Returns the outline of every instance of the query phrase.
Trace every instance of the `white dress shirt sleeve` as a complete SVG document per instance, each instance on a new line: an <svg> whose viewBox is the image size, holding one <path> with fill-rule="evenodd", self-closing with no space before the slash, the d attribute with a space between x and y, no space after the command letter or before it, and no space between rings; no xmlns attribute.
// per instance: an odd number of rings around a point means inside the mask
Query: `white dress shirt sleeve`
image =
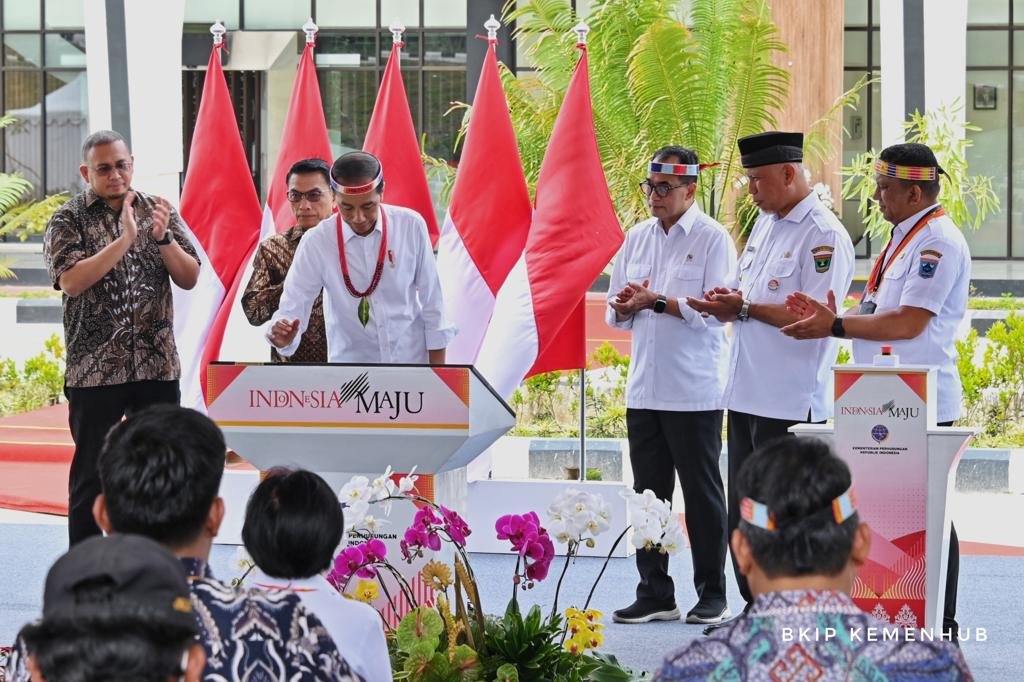
<svg viewBox="0 0 1024 682"><path fill-rule="evenodd" d="M627 284L626 268L631 248L631 232L627 232L623 243L614 259L606 300L608 302L614 299L617 295ZM619 320L616 312L610 305L606 305L605 320L610 327L624 329L632 329L634 316L630 316L623 320Z"/></svg>
<svg viewBox="0 0 1024 682"><path fill-rule="evenodd" d="M424 326L426 350L437 350L446 348L457 333L457 328L446 318L442 292L436 266L435 258L430 245L425 221L416 214L419 259L415 278Z"/></svg>
<svg viewBox="0 0 1024 682"><path fill-rule="evenodd" d="M826 232L815 232L809 249L797 255L801 260L801 279L799 290L816 300L823 302L827 300L827 293L830 289L835 295L837 306L841 307L852 282L855 257L851 239L837 230L830 230ZM832 255L828 268L823 272L819 272L816 266L813 250L821 246L833 247Z"/></svg>
<svg viewBox="0 0 1024 682"><path fill-rule="evenodd" d="M271 326L279 320L299 320L299 328L292 342L283 348L277 349L279 354L284 357L290 357L298 348L303 333L307 328L313 304L325 284L322 270L324 251L332 255L337 259L337 252L318 239L321 235L311 230L299 243L292 263L286 276L279 307L270 323Z"/></svg>
<svg viewBox="0 0 1024 682"><path fill-rule="evenodd" d="M716 230L709 244L702 287L702 294L712 288L734 281L737 264L737 255L735 245L731 237L723 230ZM689 306L684 298L677 301L683 322L692 328L700 330L710 327L722 327L722 323L712 316L705 317Z"/></svg>
<svg viewBox="0 0 1024 682"><path fill-rule="evenodd" d="M936 235L922 240L915 245L913 252L907 255L911 259L904 282L899 301L899 305L922 308L938 315L957 281L963 264L958 246L940 235ZM923 265L923 261L936 264L931 269ZM925 276L930 270L931 276Z"/></svg>

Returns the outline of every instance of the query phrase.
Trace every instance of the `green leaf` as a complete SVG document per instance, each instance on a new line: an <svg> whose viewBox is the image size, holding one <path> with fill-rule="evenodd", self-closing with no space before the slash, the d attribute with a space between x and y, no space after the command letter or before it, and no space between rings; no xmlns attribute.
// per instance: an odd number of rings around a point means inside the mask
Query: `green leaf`
<svg viewBox="0 0 1024 682"><path fill-rule="evenodd" d="M360 299L357 310L358 318L364 328L368 324L370 311L369 301L365 296Z"/></svg>
<svg viewBox="0 0 1024 682"><path fill-rule="evenodd" d="M406 652L410 652L418 645L426 643L430 644L429 649L431 653L436 650L444 627L441 616L435 611L428 607L417 607L404 616L396 631L396 640L399 650Z"/></svg>
<svg viewBox="0 0 1024 682"><path fill-rule="evenodd" d="M494 682L519 682L519 678L518 671L515 665L511 663L505 663L498 668Z"/></svg>

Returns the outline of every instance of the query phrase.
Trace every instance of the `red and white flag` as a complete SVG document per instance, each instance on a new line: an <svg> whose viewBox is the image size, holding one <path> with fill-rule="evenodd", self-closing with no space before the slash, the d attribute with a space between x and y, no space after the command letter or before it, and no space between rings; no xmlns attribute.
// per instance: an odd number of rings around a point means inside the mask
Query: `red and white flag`
<svg viewBox="0 0 1024 682"><path fill-rule="evenodd" d="M180 214L191 232L190 237L202 262L197 285L188 292L173 286L174 304L174 332L181 363L181 403L186 406L204 410L202 392L205 364L203 351L209 340L218 338L223 332L215 320L243 262L252 249L259 235L260 219L259 199L255 189L220 62L220 44L212 49L190 151L189 164L180 199Z"/></svg>
<svg viewBox="0 0 1024 682"><path fill-rule="evenodd" d="M432 247L436 244L439 234L433 203L424 169L419 141L416 134L400 69L401 49L403 43L395 42L383 75L374 108L364 141L363 150L376 156L383 166L385 181L385 199L388 204L402 206L418 212L426 221Z"/></svg>
<svg viewBox="0 0 1024 682"><path fill-rule="evenodd" d="M271 183L268 192L259 239L261 241L276 233L283 232L295 225L294 215L287 199L287 174L294 162L309 158L320 158L330 166L334 159L328 136L314 60L314 42L308 40L300 58ZM257 361L269 361L270 348L264 333L267 325L253 326L248 322L241 305L241 297L253 273L253 263L257 242L245 260L245 266L239 272L230 297L218 317L224 317L224 333L219 344L209 346L207 350L210 360Z"/></svg>
<svg viewBox="0 0 1024 682"><path fill-rule="evenodd" d="M533 219L525 249L497 296L494 312L475 365L502 397L509 398L524 377L546 370L582 366L586 351L581 338L582 317L577 317L586 292L619 248L624 238L608 190L596 141L585 46L580 45L582 53L563 100L539 174Z"/></svg>
<svg viewBox="0 0 1024 682"><path fill-rule="evenodd" d="M493 39L485 57L474 100L464 146L448 211L437 249L438 270L447 313L460 331L446 349L447 362L471 364L475 362L495 305L495 298L525 247L531 221L532 209L507 104L498 73L496 43Z"/></svg>

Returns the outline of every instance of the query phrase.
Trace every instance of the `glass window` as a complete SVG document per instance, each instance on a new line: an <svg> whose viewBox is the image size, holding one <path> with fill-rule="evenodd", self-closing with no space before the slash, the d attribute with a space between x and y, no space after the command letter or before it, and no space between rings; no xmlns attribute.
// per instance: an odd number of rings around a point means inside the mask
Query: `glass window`
<svg viewBox="0 0 1024 682"><path fill-rule="evenodd" d="M4 49L4 66L35 67L42 67L41 50L41 40L39 34L6 34L3 39Z"/></svg>
<svg viewBox="0 0 1024 682"><path fill-rule="evenodd" d="M79 67L84 68L86 64L85 43L85 35L82 31L74 33L46 33L44 38L45 60L47 67Z"/></svg>
<svg viewBox="0 0 1024 682"><path fill-rule="evenodd" d="M876 67L880 67L881 63L880 49L881 41L881 37L880 33L877 29L872 31L871 40L871 55L872 65Z"/></svg>
<svg viewBox="0 0 1024 682"><path fill-rule="evenodd" d="M428 33L424 35L424 65L459 66L466 67L466 36L465 32L452 33Z"/></svg>
<svg viewBox="0 0 1024 682"><path fill-rule="evenodd" d="M1013 0L1013 20L1015 24L1024 24L1024 0Z"/></svg>
<svg viewBox="0 0 1024 682"><path fill-rule="evenodd" d="M419 8L419 0L380 0L380 22L382 27L390 26L393 22L397 21L407 27L416 27L420 26Z"/></svg>
<svg viewBox="0 0 1024 682"><path fill-rule="evenodd" d="M45 0L45 28L84 28L84 0Z"/></svg>
<svg viewBox="0 0 1024 682"><path fill-rule="evenodd" d="M230 30L237 30L239 26L239 0L185 0L184 24L195 23L210 25L219 20Z"/></svg>
<svg viewBox="0 0 1024 682"><path fill-rule="evenodd" d="M867 45L868 40L866 31L854 30L846 30L844 33L844 66L853 67L866 67L868 64L867 60L868 56Z"/></svg>
<svg viewBox="0 0 1024 682"><path fill-rule="evenodd" d="M59 192L76 193L81 186L79 179L80 149L81 142L89 133L87 76L85 71L48 71L46 81L46 193L51 194Z"/></svg>
<svg viewBox="0 0 1024 682"><path fill-rule="evenodd" d="M411 32L407 31L403 37L404 46L401 51L401 64L404 66L414 66L419 64L420 54L420 37L418 32ZM390 56L393 43L393 37L390 31L382 31L380 39L380 56L381 64L385 64Z"/></svg>
<svg viewBox="0 0 1024 682"><path fill-rule="evenodd" d="M1011 168L1013 193L1012 234L1013 250L1012 257L1024 257L1024 211L1021 210L1024 205L1024 73L1015 73L1013 77L1013 90L1014 94L1013 111L1013 141L1014 151Z"/></svg>
<svg viewBox="0 0 1024 682"><path fill-rule="evenodd" d="M881 102L881 86L880 79L871 85L871 136L870 147L877 149L882 149L882 125ZM877 70L871 75L878 76Z"/></svg>
<svg viewBox="0 0 1024 682"><path fill-rule="evenodd" d="M967 3L967 20L969 24L1006 24L1009 20L1009 2L1006 0L970 0Z"/></svg>
<svg viewBox="0 0 1024 682"><path fill-rule="evenodd" d="M416 70L407 70L403 69L401 72L412 116L414 127L418 133L422 130L422 123L420 119L420 109L419 105L420 89L420 75L424 72Z"/></svg>
<svg viewBox="0 0 1024 682"><path fill-rule="evenodd" d="M40 107L42 84L42 72L9 70L4 72L4 104L6 113L16 118L17 122L3 130L4 138L4 168L6 172L20 172L35 185L35 191L30 198L37 199L42 198L42 164L41 159L43 132ZM76 149L82 143L80 138L76 143Z"/></svg>
<svg viewBox="0 0 1024 682"><path fill-rule="evenodd" d="M844 5L844 24L848 26L854 25L857 26L866 26L868 19L868 0L845 0Z"/></svg>
<svg viewBox="0 0 1024 682"><path fill-rule="evenodd" d="M20 30L31 29L38 30L40 26L40 2L36 0L3 0L3 29L8 30Z"/></svg>
<svg viewBox="0 0 1024 682"><path fill-rule="evenodd" d="M315 57L318 66L344 67L373 66L378 63L376 55L376 42L374 34L355 34L351 35L328 33L320 33L317 38Z"/></svg>
<svg viewBox="0 0 1024 682"><path fill-rule="evenodd" d="M335 158L346 152L361 149L375 101L378 84L378 74L374 71L319 70L318 74L329 138Z"/></svg>
<svg viewBox="0 0 1024 682"><path fill-rule="evenodd" d="M968 137L974 145L967 149L967 159L970 173L986 175L992 177L993 187L1002 207L1000 211L990 215L977 231L965 230L965 235L973 256L1006 257L1007 215L1005 209L1007 196L1008 164L1008 110L1007 73L1003 71L968 71L965 100L968 104L966 119L982 129L968 132ZM995 91L979 90L978 87L995 87Z"/></svg>
<svg viewBox="0 0 1024 682"><path fill-rule="evenodd" d="M347 0L343 2L327 2L323 0L318 0L316 7L316 23L322 28L338 27L369 28L375 28L377 24L375 0Z"/></svg>
<svg viewBox="0 0 1024 682"><path fill-rule="evenodd" d="M424 100L423 104L425 123L424 131L426 138L426 151L429 155L447 159L455 158L454 146L462 120L463 110L456 110L445 116L453 102L466 100L466 71L425 71Z"/></svg>
<svg viewBox="0 0 1024 682"><path fill-rule="evenodd" d="M1009 33L1004 30L967 30L967 66L1002 66L1008 64Z"/></svg>
<svg viewBox="0 0 1024 682"><path fill-rule="evenodd" d="M465 27L467 22L466 6L466 0L426 0L424 4L424 27Z"/></svg>
<svg viewBox="0 0 1024 682"><path fill-rule="evenodd" d="M244 29L300 30L302 26L311 15L310 0L290 0L286 2L279 0L244 0Z"/></svg>
<svg viewBox="0 0 1024 682"><path fill-rule="evenodd" d="M1018 66L1024 66L1024 30L1015 30L1013 38L1014 50L1014 64Z"/></svg>
<svg viewBox="0 0 1024 682"><path fill-rule="evenodd" d="M868 150L868 121L867 116L868 98L866 90L862 92L856 109L844 108L842 115L842 124L846 131L843 138L842 165L849 165L856 156ZM857 202L852 200L843 200L842 205L842 221L858 248L858 253L863 255L862 246L863 223L857 209ZM851 88L865 72L849 71L844 73L844 90Z"/></svg>
<svg viewBox="0 0 1024 682"><path fill-rule="evenodd" d="M575 6L576 8L576 16L582 19L588 18L591 14L594 8L595 3L594 0L576 0Z"/></svg>

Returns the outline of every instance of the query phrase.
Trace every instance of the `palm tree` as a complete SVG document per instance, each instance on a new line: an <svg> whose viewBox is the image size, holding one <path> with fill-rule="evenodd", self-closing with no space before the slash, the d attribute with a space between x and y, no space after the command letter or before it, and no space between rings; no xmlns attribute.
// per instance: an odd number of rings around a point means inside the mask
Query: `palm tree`
<svg viewBox="0 0 1024 682"><path fill-rule="evenodd" d="M741 173L736 143L740 137L772 128L788 94L789 73L772 62L775 55L786 50L771 19L767 0L693 0L689 18L677 17L675 0L598 0L585 20L591 28L588 50L596 134L611 195L623 225L630 225L648 216L647 202L637 189L652 150L670 141L694 148L702 162L717 161L720 165L702 172L699 200L706 212L720 220L727 218L724 200ZM517 78L506 70L503 79L528 183L535 183L559 107L577 58L572 27L577 22L568 0L527 0L506 5L505 20L516 20L516 36L535 64L536 75Z"/></svg>

